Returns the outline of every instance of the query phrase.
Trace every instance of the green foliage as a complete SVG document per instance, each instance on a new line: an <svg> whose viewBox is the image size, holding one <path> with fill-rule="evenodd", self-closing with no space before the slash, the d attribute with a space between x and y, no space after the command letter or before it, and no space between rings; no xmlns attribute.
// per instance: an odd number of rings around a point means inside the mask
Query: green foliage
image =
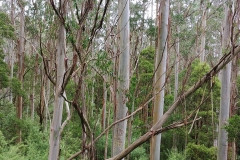
<svg viewBox="0 0 240 160"><path fill-rule="evenodd" d="M207 147L211 147L214 139L213 135L218 135L215 133L213 133L215 130L212 125L212 114L214 118L214 123L217 123L217 118L216 111L219 106L220 98L220 83L217 77L213 77L213 86L212 91L211 88L210 83L206 84L200 88L195 92L188 97L184 99L178 108L176 113L170 116L170 117L165 125L168 125L174 122L184 119L186 115L191 114L194 109L199 106L204 96L206 99L204 103L200 107L197 117L202 117L202 119L195 123L192 130L190 134L186 134L186 131L189 131L190 125L185 127L172 130L162 133L161 155L161 159L167 159L166 153L169 153L168 148L172 148L173 133L176 135L178 140L177 147L180 151L185 147L185 140L187 139L189 144L190 143L202 145ZM201 63L196 59L191 65L188 71L186 69L182 71L179 75L180 87L179 92L184 91L188 89L193 85L204 75L210 70L210 66L206 63ZM172 93L168 93L165 97L164 104L165 105L164 110L166 111L173 102L174 97L173 97ZM170 84L173 89L174 85L174 74L171 79L171 84ZM211 102L213 100L213 113L212 108ZM211 91L213 95L213 99L211 99ZM186 112L184 111L186 107ZM196 115L194 114L192 118Z"/></svg>
<svg viewBox="0 0 240 160"><path fill-rule="evenodd" d="M97 159L102 160L104 160L104 154L106 141L106 137L104 134L104 136L100 138L97 142L95 148L96 146L96 149ZM108 151L108 157L112 156L111 155L111 150L112 138L109 138L113 135L111 134L109 134L108 137L108 149L107 147Z"/></svg>
<svg viewBox="0 0 240 160"><path fill-rule="evenodd" d="M13 94L18 95L24 96L25 92L21 89L21 85L20 81L16 78L13 77L12 79L8 78L10 77L10 73L7 65L4 61L3 59L4 57L0 52L0 89L1 89L9 87L12 91Z"/></svg>
<svg viewBox="0 0 240 160"><path fill-rule="evenodd" d="M168 151L167 155L168 159L166 160L185 160L186 158L184 153L180 152L176 151L178 150L173 149L169 151Z"/></svg>
<svg viewBox="0 0 240 160"><path fill-rule="evenodd" d="M13 77L11 81L10 86L12 90L13 94L18 95L25 97L26 97L26 92L22 89L21 89L20 85L21 87L21 83L17 78Z"/></svg>
<svg viewBox="0 0 240 160"><path fill-rule="evenodd" d="M69 97L66 97L70 100L72 100L74 97L76 91L76 87L77 87L73 80L70 80L67 85L65 91L66 91L66 95Z"/></svg>
<svg viewBox="0 0 240 160"><path fill-rule="evenodd" d="M144 160L148 159L149 155L147 153L146 149L142 146L141 146L137 148L132 152L131 151L130 159L133 160Z"/></svg>
<svg viewBox="0 0 240 160"><path fill-rule="evenodd" d="M188 143L186 150L186 153L187 159L196 160L216 160L217 158L217 149L213 147L209 148L205 147L207 146L201 145L197 145L193 143Z"/></svg>
<svg viewBox="0 0 240 160"><path fill-rule="evenodd" d="M96 66L99 70L101 75L107 74L111 74L111 69L112 71L111 65L112 67L112 61L108 58L108 54L105 52L99 52L97 55L97 59L95 64Z"/></svg>
<svg viewBox="0 0 240 160"><path fill-rule="evenodd" d="M7 143L4 136L3 135L3 134L0 129L0 154L5 151L6 151Z"/></svg>
<svg viewBox="0 0 240 160"><path fill-rule="evenodd" d="M49 143L48 145L49 139L48 141L49 135L49 133L45 131L46 132L41 132L40 130L40 126L36 123L38 122L33 122L32 120L28 119L26 121L25 119L23 123L24 125L22 131L23 131L25 138L26 149L25 150L27 159L33 159L44 160L48 158L48 151Z"/></svg>
<svg viewBox="0 0 240 160"><path fill-rule="evenodd" d="M39 127L36 123L31 120L23 120L20 126L21 126L23 133L23 143L18 144L14 144L14 138L12 141L10 136L8 135L7 134L9 140L6 140L6 139L0 131L0 143L1 141L0 148L0 159L13 160L17 160L36 159L43 160L47 159L48 155L48 132L39 132ZM8 131L4 133L7 133L13 136L16 135L7 130ZM12 124L12 127L14 127L13 122L8 122ZM3 122L6 123L6 121ZM13 132L16 133L16 131ZM0 128L3 129L5 128Z"/></svg>
<svg viewBox="0 0 240 160"><path fill-rule="evenodd" d="M239 124L240 120L240 116L239 115L235 115L231 117L230 117L228 121L228 126L227 124L225 128L228 133L228 135L229 141L233 141L234 139L239 140L240 134L240 122Z"/></svg>
<svg viewBox="0 0 240 160"><path fill-rule="evenodd" d="M154 20L150 19L147 20L148 28L146 31L147 36L151 37L155 37L157 34L156 35L157 29L158 28L154 25L152 24L154 24Z"/></svg>
<svg viewBox="0 0 240 160"><path fill-rule="evenodd" d="M132 97L144 97L149 94L149 93L151 90L153 74L154 66L154 55L155 51L153 47L148 47L144 49L143 49L140 54L138 69L137 69L139 73L138 75L137 73L132 76L130 88L130 92ZM139 98L137 101L136 105L138 105L146 99L142 98L144 99ZM136 88L137 90L135 94L135 92ZM133 95L136 94L138 95Z"/></svg>
<svg viewBox="0 0 240 160"><path fill-rule="evenodd" d="M188 140L195 143L199 144L203 144L208 147L212 145L213 137L213 131L212 120L211 118L213 114L214 120L214 124L217 120L217 116L215 113L220 104L220 83L217 77L213 77L213 86L211 91L211 85L210 83L206 84L201 87L187 98L185 99L186 103L182 103L182 107L185 108L186 106L187 114L190 114L195 108L199 106L203 99L205 99L205 102L200 106L200 110L198 114L198 117L202 117L202 119L196 124L194 124L194 129L189 136ZM197 60L193 62L189 71L184 70L180 75L179 78L181 81L185 79L187 79L186 83L180 87L185 90L186 90L191 86L195 84L198 80L210 70L210 66L206 63L201 63ZM213 96L212 100L210 95L212 91ZM211 100L213 104L213 113L212 111L212 107ZM198 137L197 139L194 137Z"/></svg>
<svg viewBox="0 0 240 160"><path fill-rule="evenodd" d="M16 128L17 122L16 113L15 109L16 109L14 105L9 103L5 103L5 104L0 106L0 120L1 122L0 129L2 132L4 136L6 141L13 141L16 136L17 131Z"/></svg>
<svg viewBox="0 0 240 160"><path fill-rule="evenodd" d="M3 57L4 58L2 54L0 52L0 89L2 89L8 87L9 83L9 79L8 74L9 76L9 70L7 64L3 61Z"/></svg>
<svg viewBox="0 0 240 160"><path fill-rule="evenodd" d="M0 107L0 119L1 123L0 128L0 159L35 159L43 160L47 159L48 151L48 143L49 133L47 132L40 132L40 129L38 123L28 119L19 120L16 115L15 106L12 104L7 103L1 106ZM17 137L17 131L16 126L20 127L22 131L22 138L23 142L24 143L15 145L15 141Z"/></svg>
<svg viewBox="0 0 240 160"><path fill-rule="evenodd" d="M4 38L8 39L12 39L15 38L14 29L12 25L11 26L11 22L6 13L0 12L0 38L1 36L0 41L0 46L3 45L4 41Z"/></svg>
<svg viewBox="0 0 240 160"><path fill-rule="evenodd" d="M21 144L18 145L16 145L8 147L8 150L7 151L2 153L1 155L0 153L0 159L3 160L26 160L27 158L22 155L21 148L25 146Z"/></svg>
<svg viewBox="0 0 240 160"><path fill-rule="evenodd" d="M80 140L81 134L81 127L74 121L69 121L67 126L64 129L63 134L62 132L62 137L60 146L61 152L61 159L66 159L70 157L72 155L78 151L79 151L80 147L79 145L81 142L81 138ZM71 117L78 120L80 118L78 117Z"/></svg>

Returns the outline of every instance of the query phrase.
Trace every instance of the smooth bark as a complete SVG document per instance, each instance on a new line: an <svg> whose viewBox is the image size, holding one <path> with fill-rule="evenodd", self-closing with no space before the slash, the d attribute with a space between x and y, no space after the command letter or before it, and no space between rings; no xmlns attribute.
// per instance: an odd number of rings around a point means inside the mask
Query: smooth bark
<svg viewBox="0 0 240 160"><path fill-rule="evenodd" d="M129 0L120 0L118 1L119 9L118 14L120 17L118 26L119 28L120 33L119 42L120 54L119 58L118 79L118 84L117 99L117 103L115 113L115 120L118 120L124 118L127 114L127 110L126 104L128 100L127 96L126 95L129 89L130 60L129 45L130 38L129 29ZM125 146L125 141L127 124L127 120L124 121L119 123L114 126L113 140L113 144L112 155L114 156L118 154L124 150Z"/></svg>
<svg viewBox="0 0 240 160"><path fill-rule="evenodd" d="M169 0L162 0L160 3L160 11L159 22L158 41L158 45L156 50L155 67L156 72L154 80L154 93L153 120L153 124L156 124L159 120L163 114L164 102L164 94L166 71L167 51L167 47L168 27L169 5ZM150 159L153 160L159 160L160 158L161 133L151 139Z"/></svg>
<svg viewBox="0 0 240 160"><path fill-rule="evenodd" d="M106 104L107 100L107 89L105 80L103 80L103 100L102 115L102 129L105 130L106 126L106 108L107 104L106 106L107 102ZM103 79L107 78L104 74L104 76L105 78Z"/></svg>
<svg viewBox="0 0 240 160"><path fill-rule="evenodd" d="M229 117L230 101L230 91L231 83L230 85L231 73L231 63L229 63L223 68L221 76L221 92L219 120L219 124L218 143L218 150L217 159L220 160L227 160L228 142L228 138L227 133L224 127L227 123ZM230 47L230 27L231 11L229 8L229 6L225 5L225 18L223 28L222 47L222 53L225 54L225 51L229 49Z"/></svg>
<svg viewBox="0 0 240 160"><path fill-rule="evenodd" d="M9 53L10 59L10 79L14 78L13 77L14 59L15 60L14 50L15 44L14 46L14 42L13 39L10 43ZM11 0L11 22L14 27L15 25L15 0ZM9 100L11 104L13 102L13 98L12 91L10 91L10 93Z"/></svg>
<svg viewBox="0 0 240 160"><path fill-rule="evenodd" d="M179 71L180 55L180 41L179 37L180 31L180 27L181 26L177 25L177 33L178 35L176 39L176 51L175 66L175 75L174 79L175 77L174 82L174 102L177 99L179 86L178 77ZM173 133L173 148L176 149L177 147L177 134L175 133ZM180 0L178 3L178 14L180 14Z"/></svg>
<svg viewBox="0 0 240 160"><path fill-rule="evenodd" d="M200 3L202 9L201 26L201 39L200 54L200 62L204 62L205 60L205 52L206 36L206 28L207 12L207 6L206 8L207 2L205 1L201 1L201 5Z"/></svg>
<svg viewBox="0 0 240 160"><path fill-rule="evenodd" d="M21 84L21 89L23 88L23 84L24 66L24 44L25 38L24 40L25 35L25 31L24 29L25 25L24 8L24 2L22 1L23 2L19 2L19 6L21 10L20 13L20 23L19 40L19 45L18 62L18 78ZM23 97L19 95L17 98L17 117L20 119L22 119L23 105ZM20 143L22 140L22 133L21 129L18 129L18 142Z"/></svg>
<svg viewBox="0 0 240 160"><path fill-rule="evenodd" d="M60 141L60 131L62 119L63 104L64 100L61 94L63 92L62 90L62 86L65 70L64 61L66 49L66 32L63 24L61 22L60 24L58 34L58 42L56 58L57 69L56 84L55 89L54 106L53 117L51 126L50 131L50 143L49 156L49 160L57 160L59 155ZM61 4L62 8L61 9L63 14L65 15L66 13L66 4Z"/></svg>

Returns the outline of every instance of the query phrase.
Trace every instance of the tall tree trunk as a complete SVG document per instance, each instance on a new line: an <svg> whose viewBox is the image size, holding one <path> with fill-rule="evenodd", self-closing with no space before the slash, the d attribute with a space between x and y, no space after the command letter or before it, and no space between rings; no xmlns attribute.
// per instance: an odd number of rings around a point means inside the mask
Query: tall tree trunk
<svg viewBox="0 0 240 160"><path fill-rule="evenodd" d="M205 60L205 48L206 32L206 26L207 10L206 6L207 2L205 1L201 1L201 5L200 3L202 9L201 26L201 39L200 54L200 62L204 62Z"/></svg>
<svg viewBox="0 0 240 160"><path fill-rule="evenodd" d="M129 0L119 0L118 3L118 13L120 17L118 26L119 24L120 37L119 41L120 49L119 63L118 78L118 84L117 99L117 103L115 111L115 120L118 120L124 118L127 114L127 110L126 104L128 100L127 99L126 93L128 92L129 88L130 61L129 44L130 46L129 39L129 35L130 37L129 30ZM126 130L127 124L127 120L124 121L119 123L114 126L113 141L113 150L112 155L114 156L118 154L125 149L125 144Z"/></svg>
<svg viewBox="0 0 240 160"><path fill-rule="evenodd" d="M34 103L35 93L34 94L35 90L37 77L38 71L38 54L36 54L35 64L34 69L35 74L34 75L32 85L32 92L31 90L32 94L30 96L30 105L31 115L31 119L34 120L35 107Z"/></svg>
<svg viewBox="0 0 240 160"><path fill-rule="evenodd" d="M233 59L232 64L232 69L231 82L231 86L230 103L230 117L236 114L237 114L237 107L238 99L237 101L238 96L237 83L237 78L239 70L239 66L238 63L240 59L240 55L238 55ZM233 24L236 24L237 31L239 31L240 25L240 10L239 12L240 6L240 1L238 0L233 0L234 4L235 3L234 9L235 19L235 23ZM235 138L233 142L229 142L229 147L228 151L229 151L232 153L231 158L231 160L236 160L237 156L236 139L235 141ZM234 41L233 43L235 43Z"/></svg>
<svg viewBox="0 0 240 160"><path fill-rule="evenodd" d="M153 118L153 124L157 123L160 118L163 114L164 102L164 90L166 73L166 69L167 51L167 47L168 27L169 7L169 0L161 0L160 5L159 11L158 36L158 43L156 51L155 66L156 73L154 79L154 87ZM151 140L150 159L153 160L158 160L161 158L160 157L160 156L161 134L158 135L153 137Z"/></svg>
<svg viewBox="0 0 240 160"><path fill-rule="evenodd" d="M132 138L132 130L133 116L132 116L128 122L128 141L127 145L129 146L131 144ZM135 103L135 95L134 95L132 103L131 113L135 112L134 111ZM128 160L130 160L130 154L128 154L127 159Z"/></svg>
<svg viewBox="0 0 240 160"><path fill-rule="evenodd" d="M103 100L102 115L102 129L105 130L106 126L106 106L107 102L106 104L107 100L107 89L105 79L108 77L106 75L102 76L105 77L103 81Z"/></svg>
<svg viewBox="0 0 240 160"><path fill-rule="evenodd" d="M176 39L176 52L175 67L175 75L174 90L174 101L176 101L178 94L179 85L178 80L179 69L180 53L180 44L179 40L180 42L179 35L180 31L180 27L181 26L177 25L177 33L178 35ZM173 149L177 149L177 137L178 137L176 133L174 131L173 136ZM180 14L180 1L178 1L178 14Z"/></svg>
<svg viewBox="0 0 240 160"><path fill-rule="evenodd" d="M238 70L239 72L238 65L239 57L238 55L233 59L232 63L231 82L231 86L230 103L230 112L229 116L231 117L235 115L237 110L237 97L238 93L237 88L237 80ZM231 160L236 160L236 154L237 156L236 149L236 143L235 138L233 142L229 142L228 145L229 149L228 147L228 152L231 153L232 157L231 155Z"/></svg>
<svg viewBox="0 0 240 160"><path fill-rule="evenodd" d="M231 67L231 63L229 63L223 68L221 78L221 94L220 107L219 124L218 143L218 150L217 159L220 160L227 160L228 141L227 140L228 138L227 133L224 127L226 124L229 117L230 94L230 89ZM223 27L222 46L222 54L226 53L225 51L229 49L230 47L230 43L229 45L230 39L230 26L231 22L230 22L232 14L231 11L230 7L226 4L225 5L225 18Z"/></svg>
<svg viewBox="0 0 240 160"><path fill-rule="evenodd" d="M45 74L46 89L46 92L44 98L45 104L45 108L44 112L45 110L44 123L44 131L48 130L47 129L48 117L49 109L48 108L50 96L50 81Z"/></svg>
<svg viewBox="0 0 240 160"><path fill-rule="evenodd" d="M14 59L15 59L14 52L14 45L15 47L13 39L10 43L9 53L10 55L10 78L12 81L13 75ZM11 22L14 27L15 25L15 0L11 0ZM13 100L12 92L11 90L10 93L9 100L11 104Z"/></svg>
<svg viewBox="0 0 240 160"><path fill-rule="evenodd" d="M82 113L86 118L87 116L87 110L86 105L85 92L85 88L86 86L84 82L84 77L82 77L82 80L81 93L82 109ZM82 135L82 148L84 149L86 145L87 141L87 136L86 132L83 132ZM88 160L89 159L88 155L88 151L86 148L84 151L83 149L82 158L80 159L84 160ZM83 130L87 130L86 126L83 126L86 128Z"/></svg>
<svg viewBox="0 0 240 160"><path fill-rule="evenodd" d="M42 65L41 74L41 84L40 95L40 99L38 111L39 115L41 130L45 129L44 128L44 123L43 125L44 121L44 117L45 103L46 105L45 100L45 95L46 97L45 88L45 81L46 83L45 78L46 80L43 67Z"/></svg>
<svg viewBox="0 0 240 160"><path fill-rule="evenodd" d="M19 1L18 3L21 10L20 15L20 23L19 40L19 45L18 62L18 78L21 84L21 90L23 87L23 83L24 65L24 35L25 37L24 28L25 22L24 11L24 3L22 0L21 2ZM22 119L23 104L23 100L22 96L18 96L17 99L17 117L20 119ZM22 140L22 133L20 128L18 131L18 142L21 142Z"/></svg>
<svg viewBox="0 0 240 160"><path fill-rule="evenodd" d="M61 22L60 24L58 34L58 42L56 59L57 69L56 84L55 89L54 106L53 117L50 132L50 143L49 156L49 160L57 160L59 155L60 141L60 131L62 119L63 104L64 100L62 96L61 97L62 90L62 86L65 70L64 61L66 49L66 32L63 24ZM64 3L62 1L61 7L63 8L60 8L62 11L64 17L66 14L66 7Z"/></svg>
<svg viewBox="0 0 240 160"><path fill-rule="evenodd" d="M238 99L237 101L238 94L237 87L237 78L239 70L238 64L240 56L238 55L233 59L232 63L231 86L230 103L230 113L229 115L230 117L236 114L237 108ZM237 156L236 149L236 141L234 140L233 142L229 142L228 146L231 147L227 150L232 154L231 160L236 160L236 154Z"/></svg>
<svg viewBox="0 0 240 160"><path fill-rule="evenodd" d="M104 155L104 159L107 159L108 147L108 142L109 130L107 130L106 135L105 146ZM109 126L110 116L110 107L108 110L107 124L107 126Z"/></svg>

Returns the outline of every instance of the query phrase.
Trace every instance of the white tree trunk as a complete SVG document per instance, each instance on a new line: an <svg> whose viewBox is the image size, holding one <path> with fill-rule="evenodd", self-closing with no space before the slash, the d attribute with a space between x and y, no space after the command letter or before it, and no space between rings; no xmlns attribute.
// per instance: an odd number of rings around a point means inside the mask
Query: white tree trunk
<svg viewBox="0 0 240 160"><path fill-rule="evenodd" d="M24 2L18 4L21 9L20 16L20 23L19 40L19 45L18 62L18 78L21 84L21 88L23 88L23 83L24 65L24 44L25 38L24 40L25 34L24 28L25 24L24 9ZM22 96L18 96L17 101L17 117L20 119L22 119L22 112L23 108L22 103L23 99ZM18 131L18 142L21 142L22 140L22 136L21 138L22 133L20 129Z"/></svg>
<svg viewBox="0 0 240 160"><path fill-rule="evenodd" d="M59 155L60 141L60 131L62 119L63 104L64 100L62 96L61 95L62 89L62 85L65 71L64 60L65 56L66 44L66 32L63 24L60 24L59 30L58 33L58 42L56 59L57 69L56 84L55 89L54 106L53 117L51 126L50 131L50 143L49 156L49 160L57 160ZM62 5L63 8L65 7L67 7ZM65 9L62 11L65 12Z"/></svg>
<svg viewBox="0 0 240 160"><path fill-rule="evenodd" d="M127 110L126 104L128 100L126 96L127 91L128 93L129 87L129 82L130 62L129 43L130 39L129 28L129 0L120 0L118 1L119 9L118 13L120 17L121 16L119 20L119 24L120 38L119 43L120 47L119 66L118 74L117 101L115 117L115 121L123 118L127 115ZM126 130L127 124L127 120L124 121L119 123L114 126L113 141L113 149L112 155L114 156L118 154L125 149L125 144Z"/></svg>
<svg viewBox="0 0 240 160"><path fill-rule="evenodd" d="M176 52L175 67L175 75L174 90L174 102L177 99L179 86L178 77L179 71L180 55L180 44L179 40L180 42L179 35L180 31L180 27L178 24L177 29L177 33L178 35L176 39ZM173 136L173 149L177 149L177 135L174 131ZM178 3L178 14L180 14L180 0Z"/></svg>
<svg viewBox="0 0 240 160"><path fill-rule="evenodd" d="M169 5L169 0L163 0L160 2L160 6L159 15L161 15L161 18L159 18L159 22L158 41L158 45L156 50L155 67L156 72L154 80L154 97L153 120L153 124L157 123L162 115L163 115L164 101L164 94L166 71L167 51L167 47L168 27ZM151 160L159 160L160 158L161 133L160 135L155 136L151 139L151 143L150 156Z"/></svg>
<svg viewBox="0 0 240 160"><path fill-rule="evenodd" d="M10 78L12 81L13 76L14 60L15 60L14 51L14 47L15 47L13 39L12 41L11 39L9 51L10 59ZM14 27L15 25L15 0L11 0L11 22ZM10 93L9 100L11 104L13 101L12 91L10 91Z"/></svg>
<svg viewBox="0 0 240 160"><path fill-rule="evenodd" d="M107 77L108 76L104 75L105 79L104 77L103 84L103 100L102 115L102 129L105 130L106 126L106 108L107 104L106 106L107 102L107 89L105 80Z"/></svg>
<svg viewBox="0 0 240 160"><path fill-rule="evenodd" d="M218 152L217 159L220 160L227 160L228 141L227 140L228 138L226 130L223 128L226 124L229 117L230 101L230 91L231 83L230 85L231 71L231 63L229 63L223 68L221 78L221 96L220 105L219 124L218 143ZM230 27L231 11L229 8L229 6L225 5L225 17L223 30L222 45L222 53L224 54L226 51L231 46L229 45L230 39Z"/></svg>
<svg viewBox="0 0 240 160"><path fill-rule="evenodd" d="M200 62L204 62L205 60L205 49L206 33L206 26L207 10L206 8L207 2L203 1L201 2L202 14L201 21L202 25L201 26L201 39L200 54Z"/></svg>
<svg viewBox="0 0 240 160"><path fill-rule="evenodd" d="M108 147L108 140L109 134L109 130L107 130L106 135L105 146L104 155L104 159L107 159ZM108 113L107 122L107 126L109 126L110 116L110 109L109 107Z"/></svg>

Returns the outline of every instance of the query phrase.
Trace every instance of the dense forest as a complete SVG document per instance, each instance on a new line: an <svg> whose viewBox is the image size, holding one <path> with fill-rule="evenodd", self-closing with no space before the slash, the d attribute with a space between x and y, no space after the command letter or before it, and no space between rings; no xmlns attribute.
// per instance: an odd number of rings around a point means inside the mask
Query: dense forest
<svg viewBox="0 0 240 160"><path fill-rule="evenodd" d="M0 0L0 133L0 160L72 160L149 160L240 160L240 109L239 105L240 97L238 93L240 86L239 68L240 60L240 0L234 0L57 0Z"/></svg>

